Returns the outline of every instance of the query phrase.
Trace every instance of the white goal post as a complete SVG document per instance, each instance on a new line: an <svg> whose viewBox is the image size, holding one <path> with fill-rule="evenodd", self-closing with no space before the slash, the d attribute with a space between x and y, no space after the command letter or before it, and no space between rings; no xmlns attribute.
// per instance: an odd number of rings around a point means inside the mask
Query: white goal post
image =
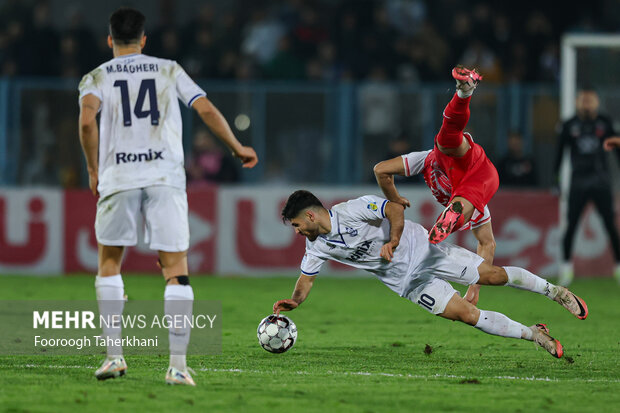
<svg viewBox="0 0 620 413"><path fill-rule="evenodd" d="M583 47L594 48L620 48L620 35L616 34L567 34L562 37L561 53L560 96L560 111L561 119L565 120L574 114L577 85L577 48Z"/></svg>

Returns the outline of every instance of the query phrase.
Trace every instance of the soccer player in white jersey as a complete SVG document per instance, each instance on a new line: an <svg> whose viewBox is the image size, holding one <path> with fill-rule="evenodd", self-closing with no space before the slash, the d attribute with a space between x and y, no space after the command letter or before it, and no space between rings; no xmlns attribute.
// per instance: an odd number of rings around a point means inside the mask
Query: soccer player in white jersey
<svg viewBox="0 0 620 413"><path fill-rule="evenodd" d="M207 98L205 92L197 86L176 62L140 54L145 45L144 16L136 9L120 8L111 15L108 43L115 57L84 76L79 86L80 117L79 122L80 140L86 160L91 192L99 196L95 226L99 256L95 287L101 315L108 318L123 312L124 288L121 273L121 262L125 246L137 245L137 217L142 214L145 221L145 238L151 249L158 251L160 265L166 284L164 295L166 313L172 316L191 316L193 295L188 276L187 251L189 247L189 233L181 116L178 100L197 111L201 119L247 168L252 168L257 162L256 152L250 147L244 146L237 140L223 116ZM190 334L189 326L170 330L170 364L165 377L166 383L195 385L186 365L186 355ZM94 375L101 380L125 375L127 368L120 346L108 346L107 358ZM121 326L104 327L103 336L117 339L121 337ZM99 112L100 118L98 131L96 117Z"/></svg>
<svg viewBox="0 0 620 413"><path fill-rule="evenodd" d="M274 302L274 313L295 309L306 299L324 262L331 260L369 271L378 277L388 288L432 313L448 319L461 321L490 334L533 341L558 358L563 355L562 345L550 335L545 324L536 324L529 327L510 319L501 313L480 309L461 297L448 281L462 284L505 285L541 294L559 303L579 319L586 319L588 312L585 302L564 287L556 286L522 268L493 266L478 255L465 249L448 243L434 244L428 242L428 232L420 225L404 219L404 206L377 196L368 195L336 205L328 210L310 191L298 190L290 196L282 211L282 220L290 222L298 234L306 237L306 251L301 264L301 273L291 298Z"/></svg>

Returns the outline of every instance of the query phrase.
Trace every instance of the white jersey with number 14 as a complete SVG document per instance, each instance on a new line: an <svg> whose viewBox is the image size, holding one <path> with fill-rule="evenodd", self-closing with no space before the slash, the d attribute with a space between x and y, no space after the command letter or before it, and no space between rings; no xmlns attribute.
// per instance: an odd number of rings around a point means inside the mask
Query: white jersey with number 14
<svg viewBox="0 0 620 413"><path fill-rule="evenodd" d="M190 107L197 98L206 95L175 61L157 58L141 54L132 54L117 57L101 65L83 77L79 86L80 100L89 93L101 100L100 113L98 192L103 197L120 191L156 185L166 185L185 189L184 156L182 142L182 122L178 99Z"/></svg>

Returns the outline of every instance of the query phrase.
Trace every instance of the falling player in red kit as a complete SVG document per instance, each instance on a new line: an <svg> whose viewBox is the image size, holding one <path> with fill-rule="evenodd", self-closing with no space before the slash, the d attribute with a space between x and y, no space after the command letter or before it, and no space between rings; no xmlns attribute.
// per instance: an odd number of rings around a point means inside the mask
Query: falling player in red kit
<svg viewBox="0 0 620 413"><path fill-rule="evenodd" d="M434 149L428 151L414 152L378 163L374 169L378 184L388 200L399 203L405 207L410 206L410 202L399 194L394 184L393 174L410 176L421 173L437 201L446 207L429 233L429 241L434 244L441 242L456 230L471 228L479 242L477 253L492 264L495 248L495 244L487 204L498 189L499 179L496 169L486 155L482 147L474 142L470 134L463 131L470 117L469 105L473 92L482 78L475 69L471 70L458 66L453 69L452 74L457 84L455 94L444 110L442 127L436 136ZM475 304L478 298L478 291L468 291L466 298Z"/></svg>

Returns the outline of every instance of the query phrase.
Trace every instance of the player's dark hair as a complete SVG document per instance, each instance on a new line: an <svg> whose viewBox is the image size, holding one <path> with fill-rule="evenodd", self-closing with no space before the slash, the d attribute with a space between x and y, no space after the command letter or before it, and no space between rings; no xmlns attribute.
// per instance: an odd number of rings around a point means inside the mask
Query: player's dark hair
<svg viewBox="0 0 620 413"><path fill-rule="evenodd" d="M310 192L305 190L298 190L290 195L281 213L283 222L289 221L297 216L304 210L311 207L319 207L323 208L321 201L316 196Z"/></svg>
<svg viewBox="0 0 620 413"><path fill-rule="evenodd" d="M110 34L115 43L131 44L139 41L144 32L145 16L139 11L135 9L127 7L121 7L110 16Z"/></svg>

